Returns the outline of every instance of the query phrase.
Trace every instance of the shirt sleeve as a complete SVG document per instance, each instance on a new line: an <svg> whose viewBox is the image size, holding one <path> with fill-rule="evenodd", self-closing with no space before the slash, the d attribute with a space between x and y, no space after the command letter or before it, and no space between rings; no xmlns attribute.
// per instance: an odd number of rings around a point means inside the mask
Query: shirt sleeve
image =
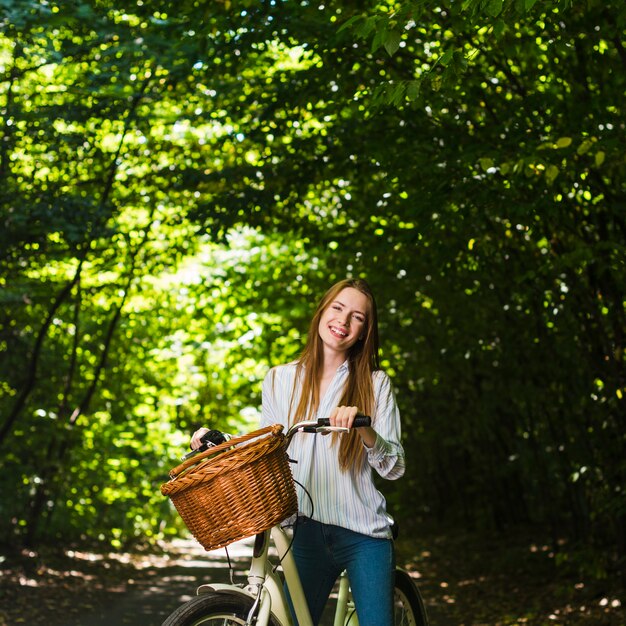
<svg viewBox="0 0 626 626"><path fill-rule="evenodd" d="M390 480L394 480L403 476L405 471L405 459L404 450L401 443L401 429L400 416L391 382L387 374L381 371L376 371L373 377L375 400L375 409L373 417L373 427L377 434L376 441L371 448L366 448L368 461L371 467L383 478Z"/></svg>
<svg viewBox="0 0 626 626"><path fill-rule="evenodd" d="M262 412L260 424L261 428L275 424L281 424L285 427L287 427L286 421L280 410L280 395L284 393L284 381L281 381L281 373L279 367L273 367L267 374L262 385Z"/></svg>

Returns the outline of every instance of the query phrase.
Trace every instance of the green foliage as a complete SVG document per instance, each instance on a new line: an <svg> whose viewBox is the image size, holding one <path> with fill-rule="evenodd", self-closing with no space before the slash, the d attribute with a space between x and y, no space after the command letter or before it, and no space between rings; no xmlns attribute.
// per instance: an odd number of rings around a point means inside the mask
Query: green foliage
<svg viewBox="0 0 626 626"><path fill-rule="evenodd" d="M369 3L336 3L330 8L287 2L164 3L157 11L144 2L123 9L108 2L4 3L0 41L0 257L1 443L3 450L0 507L4 540L17 535L31 542L91 536L119 544L178 531L176 516L157 490L193 428L203 423L234 431L253 427L259 414L260 382L269 366L298 355L313 303L331 282L346 275L367 275L379 298L384 364L396 383L409 462L406 478L386 488L400 516L425 516L453 524L489 529L537 523L606 559L561 558L564 564L594 563L592 575L620 563L626 517L624 447L625 220L624 112L626 11L621 3L511 2Z"/></svg>

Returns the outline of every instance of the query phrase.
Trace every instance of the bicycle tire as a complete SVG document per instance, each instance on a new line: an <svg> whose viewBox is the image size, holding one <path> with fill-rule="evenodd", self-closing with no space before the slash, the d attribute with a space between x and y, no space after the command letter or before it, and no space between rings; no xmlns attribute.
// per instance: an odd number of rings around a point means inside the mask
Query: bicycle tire
<svg viewBox="0 0 626 626"><path fill-rule="evenodd" d="M163 622L162 626L241 626L245 624L249 613L253 605L253 599L246 596L227 593L215 593L200 594L179 607ZM270 617L270 626L280 626L274 618Z"/></svg>
<svg viewBox="0 0 626 626"><path fill-rule="evenodd" d="M395 626L428 626L428 619L424 603L420 593L417 587L408 573L401 569L397 568L395 572L394 595L394 622Z"/></svg>

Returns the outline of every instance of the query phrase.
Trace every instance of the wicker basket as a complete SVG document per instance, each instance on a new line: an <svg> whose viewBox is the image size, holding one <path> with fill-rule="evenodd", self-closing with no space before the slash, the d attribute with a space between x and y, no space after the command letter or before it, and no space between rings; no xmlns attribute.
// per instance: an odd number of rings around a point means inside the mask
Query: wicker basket
<svg viewBox="0 0 626 626"><path fill-rule="evenodd" d="M280 425L273 425L230 440L195 456L170 471L171 480L161 486L161 492L170 497L174 505L192 534L206 550L212 550L261 532L284 520L297 511L297 498L286 451L286 440Z"/></svg>

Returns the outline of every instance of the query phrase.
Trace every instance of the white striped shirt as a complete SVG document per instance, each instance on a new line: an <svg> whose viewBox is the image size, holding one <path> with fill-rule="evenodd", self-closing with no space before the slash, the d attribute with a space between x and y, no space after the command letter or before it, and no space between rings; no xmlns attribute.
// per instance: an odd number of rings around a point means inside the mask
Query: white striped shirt
<svg viewBox="0 0 626 626"><path fill-rule="evenodd" d="M372 416L372 426L378 435L373 448L367 448L361 465L346 471L340 469L338 457L339 444L333 445L334 437L302 433L294 435L289 448L289 456L298 462L291 466L295 480L306 488L311 497L313 504L301 487L296 485L300 512L320 522L340 526L372 537L389 538L391 534L385 500L374 484L373 469L383 478L392 480L402 477L405 468L404 453L400 440L401 432L399 412L389 377L381 370L373 373L375 406ZM261 427L277 423L288 429L290 417L289 410L296 410L302 385L298 385L292 400L296 363L289 363L271 369L263 383ZM348 374L349 366L347 360L337 371L327 390L313 419L327 417L339 403Z"/></svg>

